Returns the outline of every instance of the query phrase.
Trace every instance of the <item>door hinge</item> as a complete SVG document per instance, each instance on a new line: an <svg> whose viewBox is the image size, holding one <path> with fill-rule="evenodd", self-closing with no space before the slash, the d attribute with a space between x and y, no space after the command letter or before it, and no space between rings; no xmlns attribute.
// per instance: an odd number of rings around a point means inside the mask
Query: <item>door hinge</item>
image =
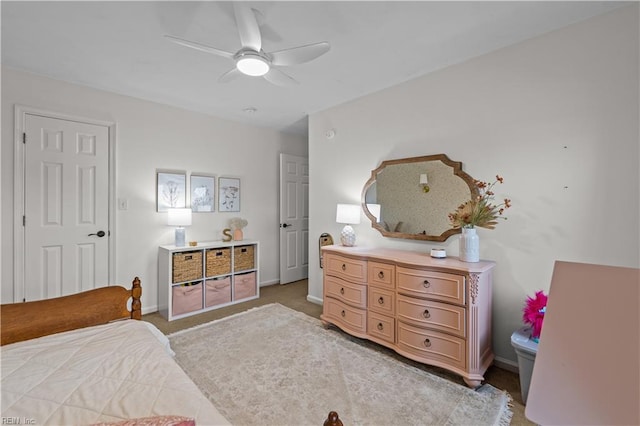
<svg viewBox="0 0 640 426"><path fill-rule="evenodd" d="M23 298L23 303L27 302L26 301L26 298Z"/></svg>
<svg viewBox="0 0 640 426"><path fill-rule="evenodd" d="M22 138L23 140L23 144L26 144L26 132L23 132L23 138Z"/></svg>
<svg viewBox="0 0 640 426"><path fill-rule="evenodd" d="M26 226L26 216L23 215L23 227Z"/></svg>

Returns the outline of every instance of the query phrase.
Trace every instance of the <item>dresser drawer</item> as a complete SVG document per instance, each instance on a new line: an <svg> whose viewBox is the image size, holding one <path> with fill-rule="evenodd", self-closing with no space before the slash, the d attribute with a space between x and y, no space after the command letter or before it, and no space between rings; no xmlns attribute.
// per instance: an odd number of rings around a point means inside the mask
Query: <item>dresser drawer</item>
<svg viewBox="0 0 640 426"><path fill-rule="evenodd" d="M360 284L356 284L334 277L327 277L324 281L325 286L324 293L327 296L332 297L355 307L365 309L367 306L367 286Z"/></svg>
<svg viewBox="0 0 640 426"><path fill-rule="evenodd" d="M367 315L367 325L368 335L391 343L395 343L395 319L386 315L382 315L369 311Z"/></svg>
<svg viewBox="0 0 640 426"><path fill-rule="evenodd" d="M398 294L397 299L397 318L407 323L419 326L427 327L456 335L462 337L466 337L466 329L465 325L466 311L464 307L427 300L417 299Z"/></svg>
<svg viewBox="0 0 640 426"><path fill-rule="evenodd" d="M363 260L357 260L335 255L334 254L329 253L325 255L325 274L341 278L353 282L362 283L366 283L367 279L367 262Z"/></svg>
<svg viewBox="0 0 640 426"><path fill-rule="evenodd" d="M368 309L384 314L389 315L394 315L396 310L395 309L395 293L392 291L370 286L368 289Z"/></svg>
<svg viewBox="0 0 640 426"><path fill-rule="evenodd" d="M398 320L397 335L397 346L399 350L404 351L419 357L424 358L427 363L430 360L436 360L461 369L466 369L466 351L465 340L460 338L435 331L413 327Z"/></svg>
<svg viewBox="0 0 640 426"><path fill-rule="evenodd" d="M341 328L364 334L366 333L366 323L367 319L366 310L362 309L357 309L330 297L325 297L323 303L323 315Z"/></svg>
<svg viewBox="0 0 640 426"><path fill-rule="evenodd" d="M432 271L428 271L398 267L397 270L397 287L399 292L412 296L428 298L441 301L463 305L465 304L465 279L463 275L459 275Z"/></svg>
<svg viewBox="0 0 640 426"><path fill-rule="evenodd" d="M377 262L373 262L369 261L368 264L368 272L369 284L387 288L391 289L395 289L395 265L388 264Z"/></svg>

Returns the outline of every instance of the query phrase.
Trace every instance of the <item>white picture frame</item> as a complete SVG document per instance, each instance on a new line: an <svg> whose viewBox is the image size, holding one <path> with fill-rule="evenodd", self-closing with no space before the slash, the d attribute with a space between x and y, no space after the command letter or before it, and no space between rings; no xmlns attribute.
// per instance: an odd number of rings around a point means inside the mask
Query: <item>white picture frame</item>
<svg viewBox="0 0 640 426"><path fill-rule="evenodd" d="M191 208L193 213L209 213L215 211L215 176L195 173L190 175L190 200Z"/></svg>
<svg viewBox="0 0 640 426"><path fill-rule="evenodd" d="M158 171L157 174L156 184L157 188L157 212L165 212L170 208L185 208L186 204L186 173L182 172L168 172Z"/></svg>
<svg viewBox="0 0 640 426"><path fill-rule="evenodd" d="M218 212L240 212L240 201L241 197L240 184L241 183L239 178L223 177L219 177L218 194Z"/></svg>

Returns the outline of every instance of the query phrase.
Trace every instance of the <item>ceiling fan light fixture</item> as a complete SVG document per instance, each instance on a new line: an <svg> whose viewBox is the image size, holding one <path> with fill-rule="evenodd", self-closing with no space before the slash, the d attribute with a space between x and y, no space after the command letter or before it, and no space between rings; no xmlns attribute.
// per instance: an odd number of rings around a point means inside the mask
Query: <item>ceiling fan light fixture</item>
<svg viewBox="0 0 640 426"><path fill-rule="evenodd" d="M269 71L270 67L269 65L261 56L253 54L245 54L237 59L236 64L237 69L244 74L251 76L263 76Z"/></svg>
<svg viewBox="0 0 640 426"><path fill-rule="evenodd" d="M235 67L221 75L217 81L221 83L226 83L241 75L245 75L258 77L262 76L268 82L277 86L290 86L298 83L295 79L279 69L281 67L306 63L328 52L330 48L329 42L322 42L299 46L269 53L262 50L262 35L255 14L259 12L254 9L245 1L233 1L233 8L237 27L242 47L235 54L230 52L200 43L168 35L164 36L173 42L194 49L231 59L235 62Z"/></svg>

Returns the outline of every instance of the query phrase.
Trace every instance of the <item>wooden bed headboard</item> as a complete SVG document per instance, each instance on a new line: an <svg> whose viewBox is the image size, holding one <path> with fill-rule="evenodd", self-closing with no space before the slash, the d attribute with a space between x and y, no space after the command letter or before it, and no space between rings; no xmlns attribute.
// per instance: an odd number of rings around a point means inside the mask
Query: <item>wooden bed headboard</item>
<svg viewBox="0 0 640 426"><path fill-rule="evenodd" d="M56 333L107 323L114 320L125 319L141 319L141 304L140 300L142 291L139 277L134 278L131 289L127 289L121 286L112 286L99 288L71 295L51 299L22 303L0 304L0 325L1 345L18 342ZM130 312L127 306L129 299L132 299Z"/></svg>

